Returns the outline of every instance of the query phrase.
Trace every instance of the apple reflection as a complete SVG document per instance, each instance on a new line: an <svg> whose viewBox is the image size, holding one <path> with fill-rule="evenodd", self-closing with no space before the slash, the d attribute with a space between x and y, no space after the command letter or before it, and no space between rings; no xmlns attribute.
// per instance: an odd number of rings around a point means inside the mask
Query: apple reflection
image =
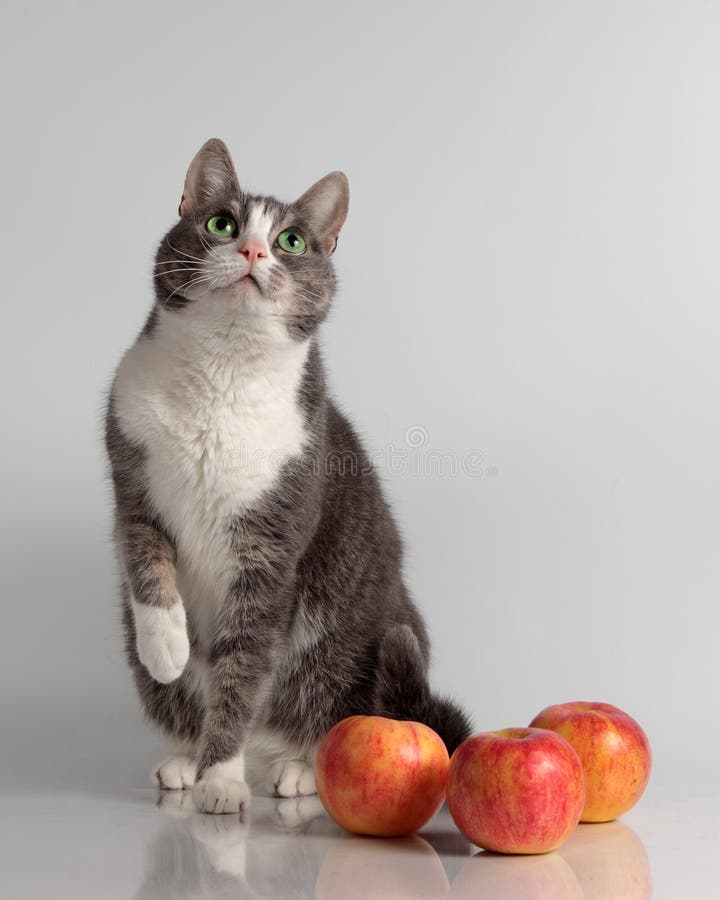
<svg viewBox="0 0 720 900"><path fill-rule="evenodd" d="M475 900L479 897L496 898L506 897L515 900L585 900L583 890L569 864L555 852L542 855L502 855L481 851L467 861L453 882L449 895L452 900Z"/></svg>
<svg viewBox="0 0 720 900"><path fill-rule="evenodd" d="M640 838L622 822L614 821L609 823L580 825L563 845L552 853L536 856L505 856L481 851L467 861L453 882L449 895L452 900L468 900L479 897L507 897L516 900L648 900L653 892L647 852Z"/></svg>
<svg viewBox="0 0 720 900"><path fill-rule="evenodd" d="M417 835L400 838L377 838L348 835L337 841L324 858L315 888L315 900L416 900L419 896L431 900L444 900L448 897L449 882L440 858L427 841Z"/></svg>
<svg viewBox="0 0 720 900"><path fill-rule="evenodd" d="M636 833L621 821L614 821L609 823L580 825L566 842L557 851L572 868L588 900L646 900L652 895L652 881L647 853L643 843Z"/></svg>

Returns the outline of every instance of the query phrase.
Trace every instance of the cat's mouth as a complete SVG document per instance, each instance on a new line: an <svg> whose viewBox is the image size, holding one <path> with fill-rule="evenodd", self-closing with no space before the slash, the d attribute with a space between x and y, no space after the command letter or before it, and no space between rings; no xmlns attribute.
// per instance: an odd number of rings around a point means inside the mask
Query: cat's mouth
<svg viewBox="0 0 720 900"><path fill-rule="evenodd" d="M252 273L248 272L233 280L226 288L235 288L246 289L249 287L253 287L261 293L262 293L262 289L258 281Z"/></svg>
<svg viewBox="0 0 720 900"><path fill-rule="evenodd" d="M242 272L244 273L223 284L218 285L214 290L219 291L232 291L246 293L244 292L253 288L262 294L263 291L257 278L250 272Z"/></svg>

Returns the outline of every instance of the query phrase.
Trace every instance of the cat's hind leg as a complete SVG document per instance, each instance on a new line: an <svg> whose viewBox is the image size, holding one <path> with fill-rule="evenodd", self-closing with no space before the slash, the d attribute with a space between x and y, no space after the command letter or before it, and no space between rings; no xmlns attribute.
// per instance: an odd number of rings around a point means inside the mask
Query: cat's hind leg
<svg viewBox="0 0 720 900"><path fill-rule="evenodd" d="M314 768L316 746L302 746L297 742L290 739L278 730L260 727L251 734L248 744L249 757L251 773L257 789L271 796L285 798L293 798L316 795Z"/></svg>

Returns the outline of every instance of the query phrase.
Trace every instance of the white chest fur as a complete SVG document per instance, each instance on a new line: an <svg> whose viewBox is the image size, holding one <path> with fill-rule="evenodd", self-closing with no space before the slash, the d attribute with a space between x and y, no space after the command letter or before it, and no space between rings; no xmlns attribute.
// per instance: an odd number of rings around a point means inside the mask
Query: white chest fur
<svg viewBox="0 0 720 900"><path fill-rule="evenodd" d="M181 311L162 313L157 328L149 338L141 338L125 355L118 370L113 392L120 426L130 439L140 442L146 451L146 471L150 500L178 546L178 585L187 605L203 607L194 618L212 620L214 603L232 566L228 530L230 518L253 507L277 481L282 465L302 451L306 438L304 419L297 397L309 345L291 340L281 323L271 318L247 317L218 303L213 308L191 307Z"/></svg>

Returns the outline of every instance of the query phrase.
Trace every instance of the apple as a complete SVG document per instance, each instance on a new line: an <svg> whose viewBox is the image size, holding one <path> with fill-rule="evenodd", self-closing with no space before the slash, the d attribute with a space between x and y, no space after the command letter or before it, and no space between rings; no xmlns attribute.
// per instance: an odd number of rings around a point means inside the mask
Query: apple
<svg viewBox="0 0 720 900"><path fill-rule="evenodd" d="M586 780L586 801L581 820L585 822L604 822L612 820L629 810L639 799L646 787L651 771L651 750L647 737L637 722L623 711L609 704L593 702L571 702L548 707L533 719L530 726L551 729L569 741L580 757Z"/></svg>
<svg viewBox="0 0 720 900"><path fill-rule="evenodd" d="M412 834L431 818L443 804L449 759L447 750L442 740L432 729L421 723L395 720L383 717L355 715L334 725L320 744L316 758L315 773L318 794L327 811L336 822L351 832L379 836L398 836Z"/></svg>
<svg viewBox="0 0 720 900"><path fill-rule="evenodd" d="M504 853L528 854L545 853L558 847L577 826L584 804L584 781L580 760L570 744L554 732L535 728L510 728L478 734L469 738L456 749L450 761L447 786L447 799L450 812L460 831L474 844L487 850Z"/></svg>

